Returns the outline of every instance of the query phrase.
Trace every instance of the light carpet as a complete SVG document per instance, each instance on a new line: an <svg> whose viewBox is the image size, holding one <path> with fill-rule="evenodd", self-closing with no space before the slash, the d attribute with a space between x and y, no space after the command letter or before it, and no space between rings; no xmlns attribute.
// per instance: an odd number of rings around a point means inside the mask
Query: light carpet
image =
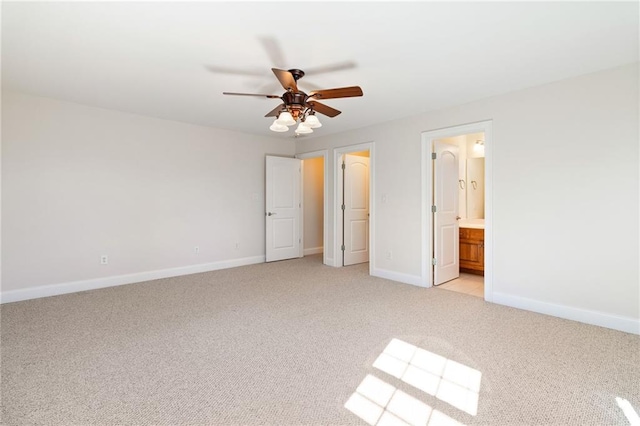
<svg viewBox="0 0 640 426"><path fill-rule="evenodd" d="M2 423L9 425L38 424L226 425L373 424L617 425L630 423L616 398L637 411L640 406L640 340L639 336L487 303L480 298L439 289L424 289L368 276L368 264L336 269L322 265L320 256L230 269L2 305L1 310Z"/></svg>

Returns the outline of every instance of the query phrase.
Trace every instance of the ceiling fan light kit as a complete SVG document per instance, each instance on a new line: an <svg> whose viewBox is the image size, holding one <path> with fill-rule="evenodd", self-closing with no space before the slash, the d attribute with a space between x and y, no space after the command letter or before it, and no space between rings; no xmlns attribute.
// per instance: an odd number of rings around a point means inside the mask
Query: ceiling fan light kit
<svg viewBox="0 0 640 426"><path fill-rule="evenodd" d="M275 122L279 124L279 125L290 126L295 125L296 123L291 113L287 111L282 111L279 115Z"/></svg>
<svg viewBox="0 0 640 426"><path fill-rule="evenodd" d="M322 127L322 125L319 120L314 114L313 111L306 118L304 122L306 126L313 129Z"/></svg>
<svg viewBox="0 0 640 426"><path fill-rule="evenodd" d="M277 117L269 129L275 132L288 132L288 127L300 122L295 131L296 135L312 133L314 128L320 128L322 125L316 116L317 112L333 118L342 112L321 103L316 99L327 99L363 96L362 89L358 86L320 90L313 91L309 95L297 88L297 81L305 75L304 71L297 69L284 70L271 68L275 75L286 91L282 96L272 95L229 92L223 92L224 95L249 96L265 97L269 99L280 98L283 103L265 115L265 117Z"/></svg>
<svg viewBox="0 0 640 426"><path fill-rule="evenodd" d="M301 122L295 131L296 134L308 134L313 133L313 129L309 127L303 122Z"/></svg>
<svg viewBox="0 0 640 426"><path fill-rule="evenodd" d="M270 126L270 130L274 131L275 132L286 132L289 130L288 126L281 124L278 123L278 120L274 120L273 124Z"/></svg>

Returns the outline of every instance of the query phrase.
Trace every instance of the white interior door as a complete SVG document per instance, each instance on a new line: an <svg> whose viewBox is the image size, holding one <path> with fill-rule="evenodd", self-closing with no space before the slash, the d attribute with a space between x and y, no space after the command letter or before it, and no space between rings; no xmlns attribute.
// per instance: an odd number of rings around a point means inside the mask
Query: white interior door
<svg viewBox="0 0 640 426"><path fill-rule="evenodd" d="M301 224L301 175L302 159L266 156L266 257L266 262L302 257Z"/></svg>
<svg viewBox="0 0 640 426"><path fill-rule="evenodd" d="M435 141L434 150L436 157L434 161L434 205L435 211L433 215L434 221L433 231L434 239L434 286L459 277L459 224L458 193L459 151L457 146Z"/></svg>
<svg viewBox="0 0 640 426"><path fill-rule="evenodd" d="M344 186L343 197L344 212L343 231L343 266L351 265L370 261L369 260L369 158L360 156L345 154L343 163L344 177L343 182Z"/></svg>

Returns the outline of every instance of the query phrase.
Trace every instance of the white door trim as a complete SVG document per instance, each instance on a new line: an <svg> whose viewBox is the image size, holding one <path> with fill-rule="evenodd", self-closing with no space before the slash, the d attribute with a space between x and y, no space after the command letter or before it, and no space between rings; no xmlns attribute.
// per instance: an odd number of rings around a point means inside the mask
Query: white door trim
<svg viewBox="0 0 640 426"><path fill-rule="evenodd" d="M375 268L375 202L375 142L364 143L334 148L332 175L334 178L334 195L333 199L334 213L333 217L334 223L333 231L334 253L334 261L333 266L338 267L342 267L341 245L342 241L342 227L340 207L342 203L339 201L342 197L342 177L340 167L340 158L344 154L362 151L369 151L370 164L369 187L369 233L370 237L369 254L369 275Z"/></svg>
<svg viewBox="0 0 640 426"><path fill-rule="evenodd" d="M485 259L484 282L484 300L493 302L493 226L492 222L493 208L492 198L493 150L492 120L479 122L422 132L422 174L421 178L422 186L422 213L421 218L422 238L422 258L421 279L424 286L429 288L433 285L431 272L431 260L433 256L431 225L433 219L431 209L431 194L433 165L431 158L433 140L467 134L484 132L485 138L485 229L484 255Z"/></svg>
<svg viewBox="0 0 640 426"><path fill-rule="evenodd" d="M295 157L302 160L323 157L323 207L324 211L323 216L323 264L328 265L333 265L333 258L328 258L328 249L329 245L328 241L329 219L328 197L329 179L329 155L328 150L322 150L309 152L298 154ZM302 197L303 209L303 218L304 216L304 189L303 191ZM302 243L304 248L304 229L303 227L302 236ZM303 178L303 183L302 188L304 188L304 175Z"/></svg>

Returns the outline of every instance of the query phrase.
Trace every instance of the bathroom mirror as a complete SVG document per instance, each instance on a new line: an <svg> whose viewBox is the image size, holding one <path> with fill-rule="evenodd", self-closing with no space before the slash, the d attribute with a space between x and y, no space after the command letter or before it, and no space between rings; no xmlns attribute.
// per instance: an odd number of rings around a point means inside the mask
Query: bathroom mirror
<svg viewBox="0 0 640 426"><path fill-rule="evenodd" d="M466 161L466 183L465 187L466 195L466 217L469 219L484 219L484 193L485 189L484 174L484 167L485 163L484 158L468 158Z"/></svg>
<svg viewBox="0 0 640 426"><path fill-rule="evenodd" d="M459 151L458 164L458 216L462 219L467 219L476 220L485 218L485 184L484 177L485 173L484 142L484 133L476 133L441 139L438 141L457 146Z"/></svg>

